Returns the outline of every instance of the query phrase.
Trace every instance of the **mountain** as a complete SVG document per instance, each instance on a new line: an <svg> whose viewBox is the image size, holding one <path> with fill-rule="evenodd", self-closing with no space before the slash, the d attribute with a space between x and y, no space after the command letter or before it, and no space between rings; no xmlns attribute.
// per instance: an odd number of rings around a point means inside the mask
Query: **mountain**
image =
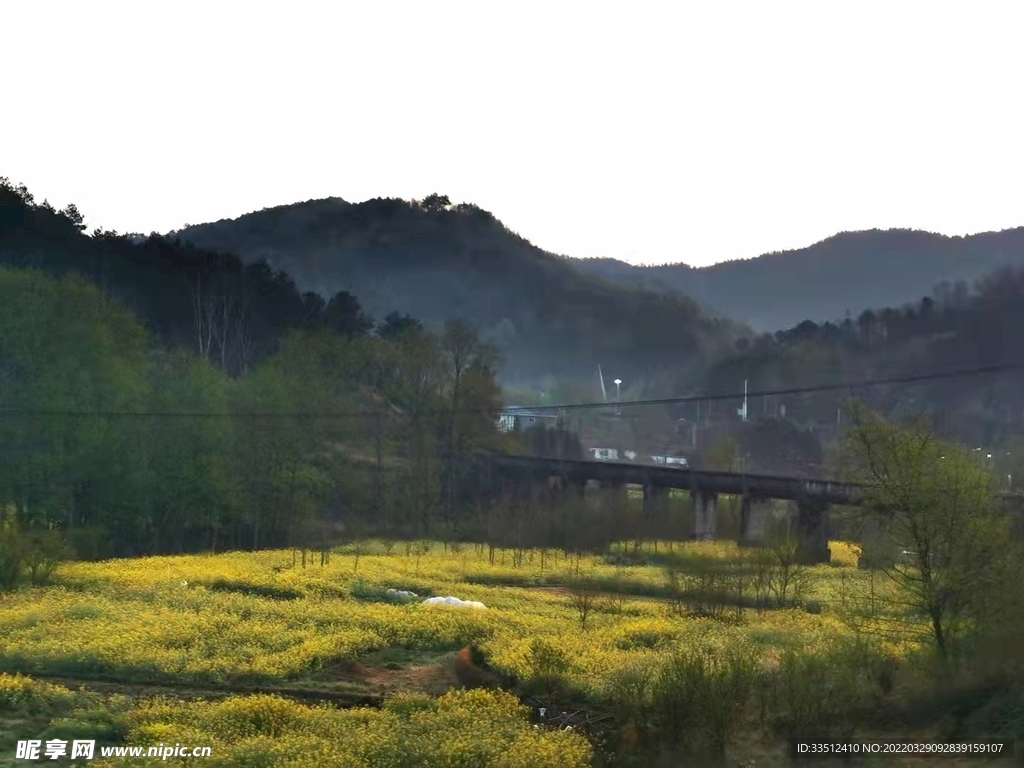
<svg viewBox="0 0 1024 768"><path fill-rule="evenodd" d="M1006 264L1024 264L1024 227L996 232L953 237L913 230L876 230L841 233L806 248L768 254L752 259L730 261L702 268L679 264L642 267L611 259L568 259L579 270L623 285L686 295L709 309L765 332L788 328L808 319L817 322L840 319L848 311L855 317L868 308L893 307L918 301L942 283L973 282Z"/></svg>
<svg viewBox="0 0 1024 768"><path fill-rule="evenodd" d="M599 363L634 380L668 364L703 361L744 332L732 322L709 317L688 297L622 286L580 271L565 259L544 251L503 226L493 215L473 205L451 205L446 196L432 195L421 202L379 198L355 205L334 197L267 209L232 219L188 227L172 235L201 249L236 253L249 263L262 260L294 277L298 287L330 297L342 289L355 294L366 311L378 319L394 311L408 313L431 326L456 317L467 319L503 351L503 382L535 380L546 375L591 375Z"/></svg>

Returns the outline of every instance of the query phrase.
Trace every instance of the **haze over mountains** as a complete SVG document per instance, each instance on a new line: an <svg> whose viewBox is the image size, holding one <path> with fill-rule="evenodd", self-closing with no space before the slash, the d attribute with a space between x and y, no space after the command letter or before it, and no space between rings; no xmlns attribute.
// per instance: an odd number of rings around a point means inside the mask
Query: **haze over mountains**
<svg viewBox="0 0 1024 768"><path fill-rule="evenodd" d="M268 209L230 220L188 227L173 234L203 250L236 253L248 262L263 260L292 276L300 288L331 296L341 289L352 292L372 316L380 318L397 309L432 325L454 318L467 318L503 352L505 381L511 377L527 380L550 374L592 373L598 364L615 365L619 376L635 378L674 360L700 361L749 331L728 320L711 318L686 296L616 284L576 269L572 263L546 252L504 227L493 215L473 205L452 206L444 196L432 196L420 202L381 198L353 205L335 197Z"/></svg>
<svg viewBox="0 0 1024 768"><path fill-rule="evenodd" d="M502 352L501 384L509 395L523 387L545 402L590 401L597 365L625 382L623 400L737 391L748 380L752 391L895 377L1024 361L1024 266L1018 265L1020 230L959 239L904 232L846 234L815 247L825 255L816 263L809 252L784 254L708 269L761 269L764 277L749 293L805 318L813 301L837 322L800 321L773 333L759 333L738 322L713 317L690 298L615 283L580 270L577 262L547 253L502 226L495 217L472 205L453 206L439 195L421 201L373 200L355 206L334 198L285 206L162 236L137 237L99 230L86 236L82 215L73 205L60 212L0 178L0 265L41 271L58 278L75 272L136 315L167 349L185 349L211 360L211 332L219 369L240 377L272 360L292 334L319 330L349 338L387 338L407 313L434 326L460 318L476 326ZM861 397L888 415L911 412L928 414L944 432L978 445L1017 440L1024 430L1024 378L1008 374L992 379L984 377L759 402L761 416L782 412L797 426L836 422L836 409L847 396ZM887 290L904 290L910 298L936 279L969 277L1002 260L1011 265L990 272L973 287L962 281L914 301L879 307ZM846 312L835 296L849 296L854 279L864 301L878 311ZM649 412L658 429L674 416L695 416L684 409L678 413ZM362 309L368 309L379 323L367 322ZM858 259L857 242L867 243ZM926 242L943 245L929 252Z"/></svg>
<svg viewBox="0 0 1024 768"><path fill-rule="evenodd" d="M336 197L267 209L234 219L187 227L176 234L202 248L236 252L248 261L263 259L293 275L301 288L329 296L341 289L351 290L371 313L379 317L397 308L434 323L458 315L477 319L493 338L511 350L518 337L527 345L542 315L585 310L582 302L607 335L620 336L624 308L617 308L607 285L575 275L560 266L569 265L578 273L641 291L688 297L717 316L746 324L759 333L793 327L804 320L833 321L871 309L915 303L944 283L975 282L1002 265L1024 263L1024 227L957 238L914 230L844 232L808 247L698 268L682 264L634 266L615 259L580 259L547 253L506 228L491 214L471 205L451 206L440 196L431 207L416 206L401 200L374 200L354 205ZM662 306L659 311L693 311L681 304Z"/></svg>
<svg viewBox="0 0 1024 768"><path fill-rule="evenodd" d="M862 310L904 305L931 294L940 283L975 282L1002 265L1024 263L1024 227L957 238L912 230L876 230L841 233L803 249L766 254L756 258L725 262L697 269L684 264L634 266L615 259L570 259L580 270L620 283L687 295L717 313L746 323L760 332L788 328L808 319L818 322L842 319L848 309L855 318Z"/></svg>

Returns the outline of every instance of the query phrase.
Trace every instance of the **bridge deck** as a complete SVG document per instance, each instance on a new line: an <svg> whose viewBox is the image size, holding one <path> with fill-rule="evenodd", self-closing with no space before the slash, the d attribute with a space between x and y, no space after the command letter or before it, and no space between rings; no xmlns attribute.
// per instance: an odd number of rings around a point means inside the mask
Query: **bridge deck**
<svg viewBox="0 0 1024 768"><path fill-rule="evenodd" d="M753 496L767 499L816 500L832 504L855 504L861 494L861 486L836 481L780 476L725 472L629 463L547 458L498 454L490 454L486 456L494 469L506 476L530 477L539 478L557 476L576 482L595 481L644 485L704 492Z"/></svg>

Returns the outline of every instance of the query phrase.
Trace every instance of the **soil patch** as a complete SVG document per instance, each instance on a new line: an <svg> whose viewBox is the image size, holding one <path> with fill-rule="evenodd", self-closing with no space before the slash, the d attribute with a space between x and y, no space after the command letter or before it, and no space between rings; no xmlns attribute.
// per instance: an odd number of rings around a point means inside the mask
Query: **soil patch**
<svg viewBox="0 0 1024 768"><path fill-rule="evenodd" d="M359 661L341 662L323 670L315 677L319 682L343 682L361 685L372 695L385 696L401 691L409 691L422 693L432 696L439 696L451 688L460 686L454 670L454 654L440 662L431 664L412 664L408 665L390 664L386 667L372 666Z"/></svg>

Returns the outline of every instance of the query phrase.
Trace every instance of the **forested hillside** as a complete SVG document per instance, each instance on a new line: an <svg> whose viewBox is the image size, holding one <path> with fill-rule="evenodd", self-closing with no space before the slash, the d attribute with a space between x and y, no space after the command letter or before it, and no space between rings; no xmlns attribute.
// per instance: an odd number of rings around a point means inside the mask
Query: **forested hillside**
<svg viewBox="0 0 1024 768"><path fill-rule="evenodd" d="M334 200L274 209L205 228L250 243L321 240L330 259L349 252L336 243L353 242L366 249L341 262L371 273L378 257L384 273L425 287L410 305L383 305L390 314L376 324L347 285L327 298L313 291L302 292L289 274L262 261L246 262L217 248L194 248L175 238L126 236L110 232L82 233L81 216L73 207L59 212L8 183L2 185L0 263L62 278L72 272L87 282L60 282L61 290L95 293L97 306L119 311L117 333L143 333L141 363L122 364L118 370L143 370L142 401L162 391L151 377L187 361L237 395L290 355L317 354L319 375L328 377L333 395L364 411L373 402L411 416L415 387L428 380L432 398L453 397L451 368L466 348L479 349L482 370L497 371L498 352L466 324L445 322L445 313L542 308L534 318L535 348L517 334L505 348L508 365L531 385L512 396L521 405L593 400L594 349L609 349L606 378L622 377L624 400L741 391L745 379L753 391L926 373L1024 359L1018 330L1024 317L1024 276L1012 269L991 274L972 291L966 284L945 287L908 306L866 312L821 324L806 319L785 331L758 335L726 322L714 324L688 303L620 290L577 277L560 263L508 232L489 215L470 206L450 206L436 199L414 204L389 200L353 206ZM751 418L786 417L786 434L818 424L836 425L843 399L862 396L890 416L913 411L929 413L942 433L981 445L1012 444L1024 434L1024 401L1019 374L905 385L752 401ZM634 418L628 410L629 429L575 416L574 427L590 439L654 451L684 450L692 441L675 420L734 422L737 403L709 404L698 414L692 406L647 408ZM5 291L34 291L41 274L13 272ZM623 313L617 330L592 305L603 295ZM8 392L21 392L24 372L16 364L2 369ZM476 231L478 242L517 242L519 250L471 248L465 242ZM267 253L301 261L319 251L271 247ZM432 332L406 314L417 306L431 313ZM435 423L432 434L434 457L445 455L445 439ZM486 302L466 286L490 278ZM653 341L629 339L652 324L660 329ZM426 278L434 268L443 286L434 297ZM678 311L691 320L681 325L658 325ZM435 368L425 381L414 370L426 360ZM81 375L88 381L116 381L111 373ZM408 338L431 339L426 347L400 345ZM500 400L495 388L484 400L483 412ZM467 278L451 278L457 264L468 265ZM536 385L545 374L552 374L542 397ZM300 386L290 403L303 411ZM113 348L131 351L132 345L120 340ZM360 440L376 445L365 429ZM306 370L298 362L284 371ZM31 316L31 301L19 313ZM355 451L365 458L377 449ZM843 316L838 305L828 315Z"/></svg>
<svg viewBox="0 0 1024 768"><path fill-rule="evenodd" d="M0 531L66 529L80 555L93 556L248 546L311 545L352 535L366 524L397 535L451 530L465 515L469 470L456 458L509 440L494 429L501 396L494 377L496 355L466 323L454 319L433 332L407 316L393 315L374 329L350 294L340 293L329 302L297 292L287 275L228 257L188 250L156 236L138 243L114 233L81 234L81 218L73 207L60 212L34 202L27 190L0 183L0 304Z"/></svg>
<svg viewBox="0 0 1024 768"><path fill-rule="evenodd" d="M901 305L918 300L942 283L969 285L1003 265L1024 264L1024 227L999 232L953 237L908 230L845 232L802 249L767 254L756 258L726 262L698 269L682 264L637 267L612 259L569 259L577 269L625 285L684 294L716 312L765 332L790 327L808 318L818 323L844 316L846 310L855 316L865 310Z"/></svg>
<svg viewBox="0 0 1024 768"><path fill-rule="evenodd" d="M533 381L548 375L590 376L600 363L632 379L685 358L689 366L708 359L742 331L729 320L711 320L689 298L621 287L584 274L505 228L493 215L472 205L451 205L446 197L435 195L417 203L385 198L354 205L338 199L312 201L255 212L235 219L188 227L175 235L199 248L237 253L249 262L261 259L293 275L300 288L329 296L343 287L357 295L371 314L381 316L395 310L407 312L433 326L457 316L477 324L484 338L498 345L503 355L502 379L506 382Z"/></svg>
<svg viewBox="0 0 1024 768"><path fill-rule="evenodd" d="M710 370L705 384L709 391L736 391L747 378L752 390L782 388L886 378L895 378L989 366L1024 364L1024 268L1006 268L989 275L972 290L940 291L906 308L864 312L855 318L819 324L806 320L790 329L740 340L733 353ZM1024 375L1019 369L986 376L957 377L906 385L788 397L751 404L753 415L778 413L780 405L788 403L788 416L834 423L841 400L851 397L865 398L893 417L919 413L929 416L941 432L980 446L1015 443L1024 436Z"/></svg>

